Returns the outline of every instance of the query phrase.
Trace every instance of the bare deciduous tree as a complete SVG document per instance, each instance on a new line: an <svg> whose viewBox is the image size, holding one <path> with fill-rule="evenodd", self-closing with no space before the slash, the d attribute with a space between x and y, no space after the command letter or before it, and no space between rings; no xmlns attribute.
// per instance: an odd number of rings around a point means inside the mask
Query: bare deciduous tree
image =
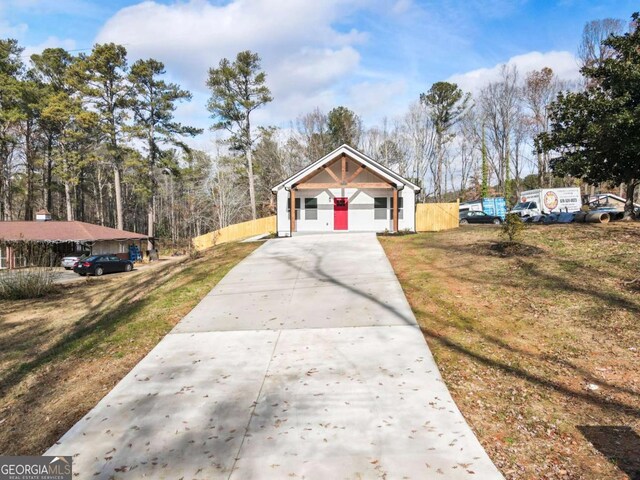
<svg viewBox="0 0 640 480"><path fill-rule="evenodd" d="M581 40L578 49L578 57L581 62L581 66L597 66L601 65L603 61L612 55L612 49L604 44L603 41L613 34L621 34L625 28L625 23L622 19L606 18L605 19L589 21L584 27Z"/></svg>
<svg viewBox="0 0 640 480"><path fill-rule="evenodd" d="M473 106L465 114L461 119L459 126L459 140L458 144L460 164L459 191L462 196L469 186L469 182L474 171L476 171L478 166L478 159L482 156L481 146L481 130L482 122L478 115L477 107Z"/></svg>
<svg viewBox="0 0 640 480"><path fill-rule="evenodd" d="M491 83L480 92L480 105L484 119L485 117L489 142L491 147L489 157L490 163L498 181L498 187L502 189L507 200L511 193L511 154L513 130L517 122L521 107L517 68L514 66L502 65L500 81Z"/></svg>
<svg viewBox="0 0 640 480"><path fill-rule="evenodd" d="M434 163L436 134L435 128L425 106L420 102L415 102L409 106L409 110L405 116L403 129L406 135L408 148L411 160L409 168L407 170L416 183L422 187L420 194L420 200L425 201L427 197L433 194L433 182L428 180L427 175L430 165Z"/></svg>
<svg viewBox="0 0 640 480"><path fill-rule="evenodd" d="M317 160L326 154L330 149L331 142L328 129L328 122L327 115L322 112L317 108L310 112L300 116L296 121L296 126L298 133L301 138L301 143L304 147L306 160L310 161Z"/></svg>
<svg viewBox="0 0 640 480"><path fill-rule="evenodd" d="M246 194L239 186L240 182L236 171L234 171L233 165L235 162L227 157L220 157L214 164L208 183L208 189L213 200L213 206L215 223L214 228L217 229L225 227L242 219L242 215L243 211L246 207Z"/></svg>
<svg viewBox="0 0 640 480"><path fill-rule="evenodd" d="M546 67L540 70L535 70L527 73L525 77L522 93L524 103L528 110L528 115L523 119L529 124L531 136L535 136L548 130L548 106L556 97L558 93L566 87L566 82L562 82L554 73L552 69ZM540 186L548 186L550 181L548 174L549 168L549 159L548 152L542 152L536 151L538 180Z"/></svg>

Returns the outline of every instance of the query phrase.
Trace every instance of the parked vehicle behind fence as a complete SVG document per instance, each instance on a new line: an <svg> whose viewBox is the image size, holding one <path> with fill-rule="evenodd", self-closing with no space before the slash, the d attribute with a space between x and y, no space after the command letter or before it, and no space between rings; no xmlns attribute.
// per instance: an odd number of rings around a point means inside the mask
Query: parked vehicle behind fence
<svg viewBox="0 0 640 480"><path fill-rule="evenodd" d="M556 188L554 189L540 189L525 191L519 195L520 202L510 211L524 218L553 213L568 212L575 212L580 211L582 204L580 188Z"/></svg>
<svg viewBox="0 0 640 480"><path fill-rule="evenodd" d="M489 215L484 212L480 211L469 211L467 212L461 212L459 221L460 225L473 224L491 224L500 225L502 221L501 217L494 215Z"/></svg>
<svg viewBox="0 0 640 480"><path fill-rule="evenodd" d="M459 206L459 210L461 215L468 212L477 211L483 212L489 215L501 217L499 218L504 221L506 214L506 201L504 197L488 197L480 199L462 202Z"/></svg>

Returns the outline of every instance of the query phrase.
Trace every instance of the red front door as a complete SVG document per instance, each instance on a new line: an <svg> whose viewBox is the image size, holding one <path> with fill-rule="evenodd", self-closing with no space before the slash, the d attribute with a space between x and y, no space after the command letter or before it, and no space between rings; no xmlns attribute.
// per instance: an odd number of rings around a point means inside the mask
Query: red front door
<svg viewBox="0 0 640 480"><path fill-rule="evenodd" d="M348 230L348 199L341 197L334 197L334 230Z"/></svg>

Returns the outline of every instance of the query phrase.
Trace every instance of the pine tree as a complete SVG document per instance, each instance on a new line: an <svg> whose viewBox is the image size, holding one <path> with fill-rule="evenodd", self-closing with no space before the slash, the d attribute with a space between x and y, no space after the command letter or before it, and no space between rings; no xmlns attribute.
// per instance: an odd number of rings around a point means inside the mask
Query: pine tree
<svg viewBox="0 0 640 480"><path fill-rule="evenodd" d="M232 148L242 153L245 158L249 189L251 211L253 220L257 218L255 187L252 156L252 152L254 140L252 136L251 119L252 112L272 100L271 92L266 84L266 74L261 70L260 59L259 55L250 51L244 51L237 54L236 61L232 62L225 58L221 60L217 68L210 68L207 84L211 91L211 96L207 107L216 122L212 128L216 130L225 129L231 134L230 140Z"/></svg>
<svg viewBox="0 0 640 480"><path fill-rule="evenodd" d="M182 137L199 135L203 130L186 126L174 121L173 113L177 102L191 100L191 93L181 89L178 85L166 82L158 77L165 74L164 64L151 58L147 60L139 60L132 65L128 78L131 88L130 106L134 114L134 124L131 130L134 137L138 138L144 141L146 145L147 215L147 233L152 239L155 235L157 180L155 175L159 160L163 157L162 145L177 146L188 152L188 147L182 142Z"/></svg>

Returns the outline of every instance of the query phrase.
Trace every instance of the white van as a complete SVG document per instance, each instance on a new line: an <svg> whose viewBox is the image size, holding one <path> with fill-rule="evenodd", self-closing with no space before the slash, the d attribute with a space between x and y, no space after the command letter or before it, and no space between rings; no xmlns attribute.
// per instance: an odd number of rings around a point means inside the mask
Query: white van
<svg viewBox="0 0 640 480"><path fill-rule="evenodd" d="M564 212L579 212L582 206L580 188L556 188L554 189L540 189L525 191L519 195L520 202L509 212L517 214L524 218L544 214Z"/></svg>

